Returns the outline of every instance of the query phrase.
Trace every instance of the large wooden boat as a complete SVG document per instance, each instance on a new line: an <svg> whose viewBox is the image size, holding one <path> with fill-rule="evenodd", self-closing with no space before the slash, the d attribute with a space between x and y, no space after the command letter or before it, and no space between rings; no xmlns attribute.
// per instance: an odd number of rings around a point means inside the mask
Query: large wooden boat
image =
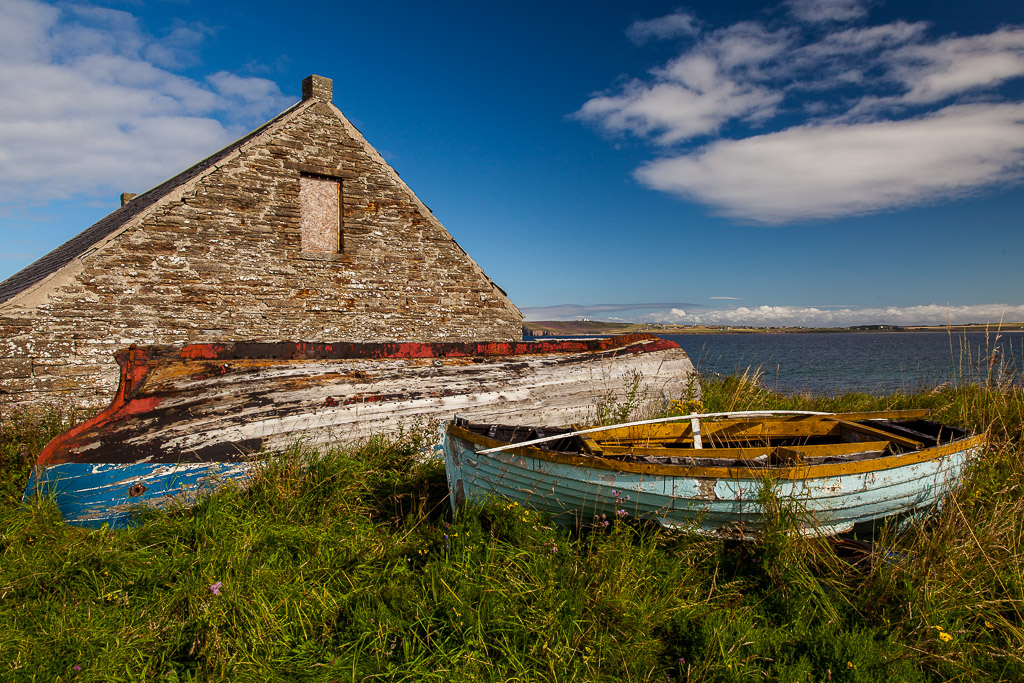
<svg viewBox="0 0 1024 683"><path fill-rule="evenodd" d="M685 416L681 422L652 421L584 430L499 425L456 419L447 426L444 448L452 507L495 499L509 500L548 513L564 524L603 523L626 515L653 520L667 527L748 538L765 524L766 505L782 504L795 513L800 530L807 535L832 535L851 530L855 524L934 509L962 477L966 464L985 444L985 435L971 435L962 429L924 419L925 411L851 414L741 413Z"/></svg>
<svg viewBox="0 0 1024 683"><path fill-rule="evenodd" d="M25 494L53 496L66 522L92 525L125 523L138 505L156 507L187 503L228 481L246 481L265 459L261 456L297 445L347 444L416 424L445 420L459 412L480 420L552 421L564 423L588 419L597 404L610 397L622 400L632 387L650 398L679 398L694 379L692 362L677 344L648 335L629 335L606 339L476 343L239 343L133 347L116 354L121 368L120 386L110 406L92 419L56 438L41 452Z"/></svg>

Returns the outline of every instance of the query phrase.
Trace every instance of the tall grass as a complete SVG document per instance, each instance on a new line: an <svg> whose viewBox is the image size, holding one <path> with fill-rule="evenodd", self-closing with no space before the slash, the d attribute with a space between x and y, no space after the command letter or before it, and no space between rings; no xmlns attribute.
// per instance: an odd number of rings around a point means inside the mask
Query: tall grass
<svg viewBox="0 0 1024 683"><path fill-rule="evenodd" d="M882 528L869 552L851 555L841 546L792 534L794 510L767 487L762 495L770 520L755 542L714 539L617 520L577 534L507 501L450 512L442 464L421 458L422 433L372 441L360 450L333 449L313 455L298 448L270 466L247 490L226 489L190 510L154 513L138 528L118 532L65 526L50 501L20 502L29 463L48 437L66 425L63 416L5 418L0 428L3 481L0 516L0 680L303 680L855 681L1024 680L1024 505L1021 430L1024 394L1013 386L965 384L883 397L855 393L832 397L785 396L765 390L753 372L742 377L705 377L701 401L707 411L778 408L833 411L928 407L941 420L991 432L993 442L939 515L906 530Z"/></svg>

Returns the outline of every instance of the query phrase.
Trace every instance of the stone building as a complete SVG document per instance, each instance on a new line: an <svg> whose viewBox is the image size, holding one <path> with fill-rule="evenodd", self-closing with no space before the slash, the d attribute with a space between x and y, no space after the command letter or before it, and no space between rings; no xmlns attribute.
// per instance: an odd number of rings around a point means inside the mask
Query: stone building
<svg viewBox="0 0 1024 683"><path fill-rule="evenodd" d="M0 408L38 405L53 401L88 409L106 405L116 388L118 373L112 352L132 344L172 344L217 340L390 341L520 340L522 315L332 102L332 80L313 75L303 81L303 100L253 132L144 194L122 196L122 207L0 284Z"/></svg>

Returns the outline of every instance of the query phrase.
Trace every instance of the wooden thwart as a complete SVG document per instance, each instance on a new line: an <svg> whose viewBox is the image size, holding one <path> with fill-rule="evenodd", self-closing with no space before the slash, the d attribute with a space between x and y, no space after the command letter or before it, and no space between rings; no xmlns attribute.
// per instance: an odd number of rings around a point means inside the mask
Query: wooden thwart
<svg viewBox="0 0 1024 683"><path fill-rule="evenodd" d="M678 457L751 460L766 455L813 458L846 456L857 453L881 453L886 451L890 442L881 440L850 443L840 443L796 446L760 446L721 448L666 448L642 446L609 446L588 438L599 451L593 454L611 457L630 455L662 457Z"/></svg>

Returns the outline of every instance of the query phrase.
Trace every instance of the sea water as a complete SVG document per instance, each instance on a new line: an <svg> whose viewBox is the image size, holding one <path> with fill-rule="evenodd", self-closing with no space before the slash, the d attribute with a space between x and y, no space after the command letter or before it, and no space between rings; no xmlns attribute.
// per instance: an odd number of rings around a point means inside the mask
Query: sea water
<svg viewBox="0 0 1024 683"><path fill-rule="evenodd" d="M998 332L883 332L761 333L658 335L679 343L702 373L741 374L745 372L758 373L762 384L771 389L789 393L799 392L819 395L858 391L880 395L900 391L917 391L945 384L998 382L1020 384L1024 363L1024 330Z"/></svg>

